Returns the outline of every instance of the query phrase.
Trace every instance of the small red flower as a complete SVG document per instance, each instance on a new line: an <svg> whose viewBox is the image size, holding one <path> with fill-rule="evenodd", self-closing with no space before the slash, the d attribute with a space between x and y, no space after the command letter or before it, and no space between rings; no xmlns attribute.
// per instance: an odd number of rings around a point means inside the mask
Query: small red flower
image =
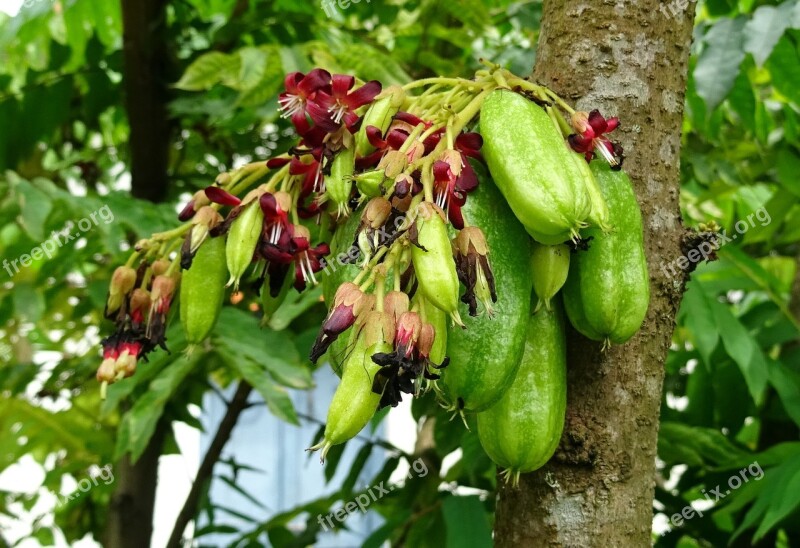
<svg viewBox="0 0 800 548"><path fill-rule="evenodd" d="M382 87L379 81L371 81L352 91L356 79L350 75L337 75L332 76L331 92L320 91L313 102L308 104L308 112L314 123L331 133L339 129L343 122L350 130L360 118L355 111L361 107L372 102L375 97L381 92Z"/></svg>
<svg viewBox="0 0 800 548"><path fill-rule="evenodd" d="M301 128L308 127L306 116L317 92L331 84L331 74L323 69L316 68L305 75L299 72L290 73L286 77L284 82L286 91L279 96L280 109L284 118L290 118L299 132Z"/></svg>
<svg viewBox="0 0 800 548"><path fill-rule="evenodd" d="M571 123L577 133L568 137L569 144L575 151L584 154L588 163L598 154L604 158L611 166L621 166L623 156L621 147L613 142L604 135L613 131L619 126L620 122L617 116L607 119L602 116L598 110L594 110L590 113L576 112L572 117Z"/></svg>

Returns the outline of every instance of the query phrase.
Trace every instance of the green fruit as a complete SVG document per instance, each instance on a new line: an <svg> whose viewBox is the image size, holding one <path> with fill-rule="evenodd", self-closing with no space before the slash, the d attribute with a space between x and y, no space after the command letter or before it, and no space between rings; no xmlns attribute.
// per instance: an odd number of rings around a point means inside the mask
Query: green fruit
<svg viewBox="0 0 800 548"><path fill-rule="evenodd" d="M198 249L191 266L182 276L180 291L180 320L188 342L193 345L202 342L210 333L217 321L222 305L227 274L226 259L226 245L224 239L220 238L208 238Z"/></svg>
<svg viewBox="0 0 800 548"><path fill-rule="evenodd" d="M558 244L577 236L579 230L584 227L592 206L585 182L560 132L543 109L523 96L508 90L496 90L488 96L481 109L480 130L484 140L482 151L493 178L515 214L531 236L541 243L551 245Z"/></svg>
<svg viewBox="0 0 800 548"><path fill-rule="evenodd" d="M418 214L416 218L417 240L418 245L413 246L411 250L412 260L420 291L428 301L448 314L458 324L462 323L458 310L458 298L459 284L444 215L439 207L429 202L423 202L418 208Z"/></svg>
<svg viewBox="0 0 800 548"><path fill-rule="evenodd" d="M512 381L522 356L528 317L530 312L531 279L529 271L530 251L530 239L491 180L480 166L475 165L481 184L469 197L463 211L470 224L483 228L490 254L489 258L493 267L498 298L494 306L494 317L472 317L467 314L467 304L461 304L466 328L452 327L448 329L447 352L451 362L442 372L442 378L439 382L444 398L456 409L471 411L484 410L500 399Z"/></svg>
<svg viewBox="0 0 800 548"><path fill-rule="evenodd" d="M285 276L283 283L277 296L272 297L269 279L266 280L261 289L261 295L263 314L261 326L267 326L274 313L278 310L285 300L294 285L294 276L290 274Z"/></svg>
<svg viewBox="0 0 800 548"><path fill-rule="evenodd" d="M527 473L538 469L550 459L558 445L564 425L566 404L566 348L563 313L559 301L555 300L551 310L542 310L530 317L527 329L527 339L521 364L512 385L498 402L487 410L477 415L478 436L485 451L495 463L506 469L506 480L517 484L520 473Z"/></svg>
<svg viewBox="0 0 800 548"><path fill-rule="evenodd" d="M355 137L356 148L355 149L358 157L364 157L376 149L369 142L366 131L367 127L372 126L377 127L383 135L389 127L393 118L397 113L402 105L406 95L403 89L398 86L393 86L388 88L382 93L383 97L374 101L370 106L365 114L359 130Z"/></svg>
<svg viewBox="0 0 800 548"><path fill-rule="evenodd" d="M310 450L321 449L321 460L323 460L331 447L345 442L357 435L371 419L377 410L382 395L372 391L374 377L381 367L372 361L372 355L381 352L391 352L392 346L387 343L378 343L366 348L363 342L363 337L359 337L359 341L346 363L341 381L335 392L328 411L327 420L323 439Z"/></svg>
<svg viewBox="0 0 800 548"><path fill-rule="evenodd" d="M447 355L447 345L448 319L447 314L426 301L425 306L426 321L434 327L435 332L435 336L432 348L430 354L430 360L437 365L441 364Z"/></svg>
<svg viewBox="0 0 800 548"><path fill-rule="evenodd" d="M593 238L589 243L589 249L575 254L564 290L564 302L567 314L574 327L584 335L594 340L620 344L626 341L638 331L646 314L649 303L649 280L643 242L643 229L640 209L629 179L623 171L612 171L605 162L595 161L590 165L610 210L610 221L614 229L606 235L598 227L585 230L585 237Z"/></svg>
<svg viewBox="0 0 800 548"><path fill-rule="evenodd" d="M335 157L331 166L330 174L325 176L325 186L327 195L337 206L339 216L346 216L349 212L349 202L352 189L352 178L355 167L355 154L353 149L343 148Z"/></svg>
<svg viewBox="0 0 800 548"><path fill-rule="evenodd" d="M244 206L240 214L232 223L227 237L226 250L227 267L230 274L230 278L226 285L234 285L234 290L238 291L240 279L252 262L254 253L261 234L264 215L257 199Z"/></svg>
<svg viewBox="0 0 800 548"><path fill-rule="evenodd" d="M582 154L574 153L570 155L580 171L591 201L591 211L588 218L589 224L601 229L604 233L610 231L612 227L609 223L609 209L596 178L589 165Z"/></svg>
<svg viewBox="0 0 800 548"><path fill-rule="evenodd" d="M542 304L549 310L551 300L563 286L568 276L570 260L570 247L563 244L551 246L542 245L534 242L531 258L531 267L534 291L538 299L535 311L539 310Z"/></svg>

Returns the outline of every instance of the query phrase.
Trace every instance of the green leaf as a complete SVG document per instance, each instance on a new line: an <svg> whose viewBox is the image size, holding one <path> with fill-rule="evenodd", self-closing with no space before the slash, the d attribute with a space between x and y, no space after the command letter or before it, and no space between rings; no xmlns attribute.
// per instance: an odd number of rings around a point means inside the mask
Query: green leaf
<svg viewBox="0 0 800 548"><path fill-rule="evenodd" d="M800 505L800 454L778 467L766 470L762 480L764 484L758 497L739 527L734 533L731 542L744 531L757 523L760 523L752 539L756 542Z"/></svg>
<svg viewBox="0 0 800 548"><path fill-rule="evenodd" d="M681 304L680 315L683 319L685 325L689 331L691 339L703 359L706 366L711 367L711 355L716 348L720 337L705 292L696 282L689 282Z"/></svg>
<svg viewBox="0 0 800 548"><path fill-rule="evenodd" d="M178 82L173 86L179 89L190 91L206 90L221 82L236 82L239 77L241 59L237 56L233 56L213 51L198 57L186 70Z"/></svg>
<svg viewBox="0 0 800 548"><path fill-rule="evenodd" d="M292 321L314 306L321 302L322 286L318 286L299 293L291 290L286 299L270 318L267 324L270 328L276 331L280 331L286 329Z"/></svg>
<svg viewBox="0 0 800 548"><path fill-rule="evenodd" d="M251 375L268 373L279 383L292 388L309 388L312 384L310 370L304 365L288 333L259 328L257 318L251 314L233 307L223 307L217 326L212 336L219 352L228 360L239 362L250 362L251 365L243 365Z"/></svg>
<svg viewBox="0 0 800 548"><path fill-rule="evenodd" d="M237 53L240 59L239 76L234 89L245 90L251 89L259 84L266 74L269 55L267 50L261 48L251 47L246 47L238 50Z"/></svg>
<svg viewBox="0 0 800 548"><path fill-rule="evenodd" d="M761 67L769 57L773 49L786 30L792 23L792 12L796 6L796 2L784 2L777 7L769 6L761 6L754 13L751 20L746 23L744 30L744 50L753 55L757 65Z"/></svg>
<svg viewBox="0 0 800 548"><path fill-rule="evenodd" d="M366 443L360 450L354 459L347 477L342 484L341 491L346 496L352 494L357 481L372 452L374 446L370 443Z"/></svg>
<svg viewBox="0 0 800 548"><path fill-rule="evenodd" d="M710 428L704 428L671 421L663 421L659 428L658 449L659 457L669 464L686 464L690 466L703 467L715 469L724 469L733 463L738 463L742 459L753 457L735 445L718 430Z"/></svg>
<svg viewBox="0 0 800 548"><path fill-rule="evenodd" d="M130 451L133 462L137 460L145 450L168 401L172 398L195 368L202 354L198 352L189 357L181 356L159 373L150 383L147 391L123 417L118 436L116 451L117 458Z"/></svg>
<svg viewBox="0 0 800 548"><path fill-rule="evenodd" d="M694 72L694 77L698 95L704 99L710 111L722 102L730 91L739 72L739 67L745 56L743 49L745 19L740 17L735 19L723 18L714 23L704 38L705 48L697 62Z"/></svg>
<svg viewBox="0 0 800 548"><path fill-rule="evenodd" d="M773 85L777 90L796 105L800 105L800 70L800 58L798 55L797 47L787 32L779 41L774 48L772 53L768 60L766 65L769 70Z"/></svg>
<svg viewBox="0 0 800 548"><path fill-rule="evenodd" d="M780 362L771 359L767 361L770 384L774 387L787 413L796 424L800 427L800 373L793 371Z"/></svg>
<svg viewBox="0 0 800 548"><path fill-rule="evenodd" d="M483 503L478 496L450 496L444 499L443 511L447 534L447 548L461 548L467 546L471 548L492 547L492 533Z"/></svg>

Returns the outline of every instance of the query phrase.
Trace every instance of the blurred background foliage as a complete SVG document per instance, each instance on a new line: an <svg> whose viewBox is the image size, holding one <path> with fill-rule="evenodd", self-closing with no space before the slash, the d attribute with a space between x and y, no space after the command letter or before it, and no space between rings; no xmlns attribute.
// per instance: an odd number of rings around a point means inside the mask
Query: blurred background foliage
<svg viewBox="0 0 800 548"><path fill-rule="evenodd" d="M206 353L185 359L179 328L169 334L171 354L159 353L130 379L113 386L104 404L93 376L99 361L98 340L109 328L101 317L109 275L137 239L175 225L178 204L221 172L288 148L294 136L278 115L276 101L285 73L317 66L391 84L436 74L469 76L484 57L526 75L534 64L541 2L500 0L363 2L327 12L317 2L224 0L170 0L166 6L165 30L170 152L167 184L160 204L131 198L130 129L123 91L123 16L118 1L44 0L27 3L14 18L0 14L0 247L4 259L18 258L59 230L107 204L115 217L12 276L0 273L0 472L27 455L46 468L43 489L35 493L0 493L0 513L12 518L32 509L45 491L60 493L64 476L85 477L89 469L142 453L159 423L177 421L200 427L189 406L202 404L205 393L243 377L251 382L275 415L293 424L299 421L288 392L311 387L313 368L304 358L324 308L314 297L288 302L267 330L259 331L257 308L247 301L228 306ZM699 2L684 121L681 203L687 228L714 220L736 238L719 250L719 261L699 265L689 282L667 364L660 436L654 536L657 546L800 546L800 347L797 328L800 324L800 6L797 1L709 0ZM489 546L496 472L473 434L427 399L415 400L413 412L421 430L414 455L404 453L375 438L358 454L346 479L332 495L282 514L255 516L247 531L215 525L214 500L203 501L211 523L198 534L227 532L231 546L312 544L320 530L315 518L387 478L402 463L422 456L432 473L413 479L369 507L386 521L364 544L375 547L387 540L413 546ZM30 535L44 545L52 544L56 528L71 542L89 533L100 539L113 486L101 486L58 508L54 520L37 520ZM763 479L746 483L710 508L705 494L754 461L764 469ZM692 502L706 514L671 529L664 520ZM376 478L362 477L362 468L371 452L384 451L386 463ZM341 453L331 452L325 476L333 479ZM735 222L762 212L741 234ZM441 473L443 459L455 451L454 464ZM178 450L170 434L162 452Z"/></svg>

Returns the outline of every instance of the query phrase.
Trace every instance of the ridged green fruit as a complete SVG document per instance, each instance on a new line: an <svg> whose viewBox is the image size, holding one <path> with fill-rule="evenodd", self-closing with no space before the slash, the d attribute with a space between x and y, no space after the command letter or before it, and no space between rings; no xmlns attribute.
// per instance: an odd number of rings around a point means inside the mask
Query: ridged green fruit
<svg viewBox="0 0 800 548"><path fill-rule="evenodd" d="M411 248L412 262L421 293L432 304L448 314L457 325L462 323L458 309L458 298L459 284L446 224L441 209L429 202L423 202L419 207L416 219L417 237L417 244Z"/></svg>
<svg viewBox="0 0 800 548"><path fill-rule="evenodd" d="M246 204L240 214L232 223L227 237L226 248L226 255L227 267L230 274L230 278L226 286L234 285L234 291L238 291L240 279L250 265L261 233L264 215L257 199Z"/></svg>
<svg viewBox="0 0 800 548"><path fill-rule="evenodd" d="M582 154L571 153L573 160L577 165L582 175L591 203L591 211L588 218L590 225L599 228L604 232L608 232L613 228L610 224L610 216L609 209L595 176L589 165Z"/></svg>
<svg viewBox="0 0 800 548"><path fill-rule="evenodd" d="M331 447L345 442L357 435L371 419L377 410L382 395L372 391L374 378L381 367L372 361L372 356L377 353L389 352L393 349L389 343L377 343L366 349L361 336L345 365L341 381L335 392L328 411L327 420L323 438L312 450L321 449L321 460L323 460Z"/></svg>
<svg viewBox="0 0 800 548"><path fill-rule="evenodd" d="M610 221L614 228L612 232L605 234L598 228L590 228L583 233L586 238L591 237L588 250L580 251L573 256L569 274L563 293L565 307L569 320L578 331L592 340L604 341L605 345L624 343L638 331L645 317L649 303L649 280L643 242L643 229L640 209L629 178L623 171L612 171L604 161L593 161L591 167L610 210Z"/></svg>
<svg viewBox="0 0 800 548"><path fill-rule="evenodd" d="M591 211L591 201L582 175L563 137L544 110L523 96L509 90L495 90L488 96L481 109L480 130L484 140L482 152L495 182L516 216L531 236L541 243L551 245L562 243L577 236L579 230L584 227Z"/></svg>
<svg viewBox="0 0 800 548"><path fill-rule="evenodd" d="M181 277L180 298L180 319L188 343L195 344L202 342L210 333L217 321L221 309L225 291L225 283L227 275L226 256L226 245L223 237L206 239L197 251L191 266Z"/></svg>
<svg viewBox="0 0 800 548"><path fill-rule="evenodd" d="M450 363L442 372L442 379L438 381L443 397L453 408L468 411L482 411L498 401L511 384L523 353L528 318L530 311L531 279L529 267L530 255L530 238L515 217L498 190L482 168L476 163L475 167L480 179L480 185L469 197L463 211L470 224L482 227L489 250L489 259L493 268L498 299L494 306L494 316L469 317L466 304L460 305L466 329L453 326L448 329L447 348Z"/></svg>
<svg viewBox="0 0 800 548"><path fill-rule="evenodd" d="M495 405L477 415L478 437L485 451L496 464L504 468L506 480L516 485L520 474L534 471L546 463L552 456L558 445L563 430L566 406L566 347L563 314L560 301L555 299L551 310L542 310L531 316L528 322L526 346L521 364L512 385Z"/></svg>
<svg viewBox="0 0 800 548"><path fill-rule="evenodd" d="M535 311L539 310L543 304L549 310L551 300L563 286L568 276L571 252L569 246L563 244L548 246L534 242L531 258L531 268L534 290L538 300Z"/></svg>

